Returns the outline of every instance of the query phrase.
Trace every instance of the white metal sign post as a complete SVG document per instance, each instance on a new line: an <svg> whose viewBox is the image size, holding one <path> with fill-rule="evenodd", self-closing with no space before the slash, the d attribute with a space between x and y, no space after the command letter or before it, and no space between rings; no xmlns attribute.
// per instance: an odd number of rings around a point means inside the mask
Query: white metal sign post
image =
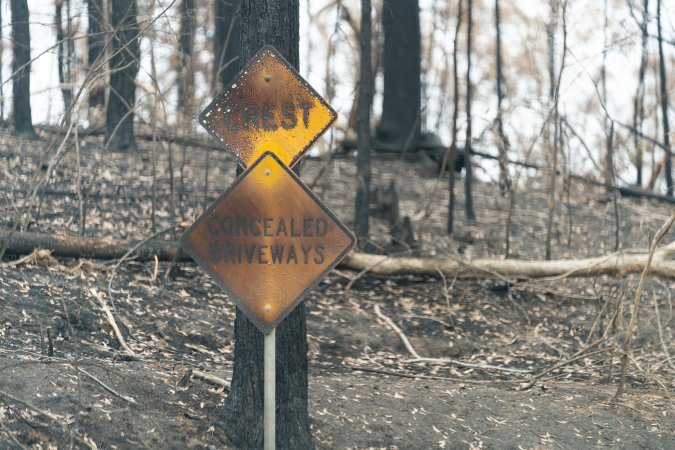
<svg viewBox="0 0 675 450"><path fill-rule="evenodd" d="M264 450L275 450L276 435L275 431L276 394L275 390L276 370L275 358L276 354L276 328L264 335Z"/></svg>

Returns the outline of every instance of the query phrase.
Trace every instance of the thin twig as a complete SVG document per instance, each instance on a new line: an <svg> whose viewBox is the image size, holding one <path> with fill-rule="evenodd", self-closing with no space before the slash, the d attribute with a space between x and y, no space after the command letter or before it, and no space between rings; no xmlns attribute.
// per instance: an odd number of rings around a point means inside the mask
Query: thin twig
<svg viewBox="0 0 675 450"><path fill-rule="evenodd" d="M12 431L7 428L3 421L0 421L0 426L14 443L20 448L24 450L29 450L29 448L21 443L21 442L17 440L17 439L12 432Z"/></svg>
<svg viewBox="0 0 675 450"><path fill-rule="evenodd" d="M117 262L113 268L108 282L108 297L114 310L115 306L111 290L112 282L114 278L116 271L123 262L134 252L151 240L152 240L163 234L173 230L180 225L173 225L168 228L164 229L153 234L139 242L127 251Z"/></svg>
<svg viewBox="0 0 675 450"><path fill-rule="evenodd" d="M20 404L35 412L44 416L48 418L61 425L65 417L60 415L55 414L45 410L39 408L24 400L18 398L0 389L0 397L7 399L12 402Z"/></svg>
<svg viewBox="0 0 675 450"><path fill-rule="evenodd" d="M601 338L578 352L571 358L556 364L535 375L526 385L522 387L522 390L526 390L532 387L536 382L536 381L551 372L558 369L571 364L581 359L603 353L610 351L613 348L606 348L588 353L591 348L595 347L606 340L605 338Z"/></svg>
<svg viewBox="0 0 675 450"><path fill-rule="evenodd" d="M663 328L664 327L661 323L661 318L658 305L657 296L653 292L652 299L653 297L656 318L656 322L659 336L661 344L669 365L675 370L675 366L672 361L668 348L668 345L664 339ZM668 297L667 301L669 306L672 305L672 296L669 288L663 284L659 282L665 289ZM669 321L670 320L666 320L666 327Z"/></svg>
<svg viewBox="0 0 675 450"><path fill-rule="evenodd" d="M119 343L129 357L136 359L137 357L131 348L127 344L123 336L118 327L110 309L107 306L105 302L95 288L89 288L91 293L99 302L109 322L113 329Z"/></svg>
<svg viewBox="0 0 675 450"><path fill-rule="evenodd" d="M419 374L410 374L408 373L381 369L349 365L348 367L354 371L360 371L362 372L387 375L406 378L417 379L432 380L445 381L457 383L478 384L483 384L506 383L511 384L515 381L501 380L476 380L453 377L444 377Z"/></svg>
<svg viewBox="0 0 675 450"><path fill-rule="evenodd" d="M129 403L137 404L136 400L132 397L121 394L103 382L93 375L81 368L79 368L79 371L101 386L105 390L111 394Z"/></svg>
<svg viewBox="0 0 675 450"><path fill-rule="evenodd" d="M414 358L414 359L403 361L407 363L414 362L445 364L451 364L468 368L486 370L494 370L512 373L531 373L531 370L516 369L504 367L469 363L453 359L439 358L431 358L421 357L414 348L407 337L397 325L388 317L381 312L379 305L375 304L374 309L375 314L389 326L400 337L407 349Z"/></svg>

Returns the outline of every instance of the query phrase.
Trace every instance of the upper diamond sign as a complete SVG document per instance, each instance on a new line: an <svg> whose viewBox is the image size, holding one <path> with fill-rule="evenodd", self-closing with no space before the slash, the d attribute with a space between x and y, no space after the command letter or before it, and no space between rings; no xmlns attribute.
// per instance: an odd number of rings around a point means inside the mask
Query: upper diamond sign
<svg viewBox="0 0 675 450"><path fill-rule="evenodd" d="M241 70L232 82L202 113L199 118L200 123L230 151L234 154L241 166L246 168L267 151L273 152L285 165L292 167L332 124L336 118L336 113L325 101L273 47L267 45L260 50Z"/></svg>

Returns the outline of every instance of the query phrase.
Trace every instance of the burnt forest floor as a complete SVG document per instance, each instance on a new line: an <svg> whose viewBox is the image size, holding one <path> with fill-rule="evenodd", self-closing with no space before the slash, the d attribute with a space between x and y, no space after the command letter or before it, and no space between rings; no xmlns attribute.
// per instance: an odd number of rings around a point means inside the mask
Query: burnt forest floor
<svg viewBox="0 0 675 450"><path fill-rule="evenodd" d="M309 408L316 448L535 448L568 449L588 448L675 449L673 280L648 277L640 308L624 397L613 402L619 376L620 352L639 276L560 279L507 284L499 279L473 280L413 276L377 277L338 268L306 297L310 366ZM35 253L28 257L7 255L0 267L0 448L224 448L227 444L217 420L228 390L194 375L201 372L228 380L232 369L234 308L225 294L194 264L180 264L168 279L166 262L75 260ZM84 236L143 239L177 224L187 225L234 179L235 163L222 152L141 141L138 154L106 152L97 136L79 141L82 202L77 197L78 168L75 142L67 142L48 183L40 185L28 215L18 215L39 178L49 174L49 164L41 158L56 136L42 132L40 141L21 141L0 130L0 205L5 228L22 221L30 231L78 235L81 216L85 216ZM458 258L503 257L508 198L500 197L496 184L475 184L476 222L465 222L461 177L458 182L457 230L453 237L446 236L447 178L439 179L434 161L418 154L413 162L375 154L373 181L379 187L397 181L401 214L410 217L418 244L413 248L392 244L387 223L374 219L372 248L392 254ZM561 185L553 229L553 257L560 259L603 255L615 250L614 202L602 191L574 182L568 191ZM512 258L543 259L547 202L541 178L522 178L517 191L511 243ZM302 177L347 225L352 225L355 171L352 157L308 159L302 166ZM644 251L673 207L652 200L619 198L620 247ZM133 362L120 356L118 340L100 304L105 300L124 338L140 359ZM444 359L440 362L416 362L402 341L403 334L421 357ZM400 335L387 324L386 317L398 326ZM160 239L177 239L169 230ZM674 230L662 242L673 242Z"/></svg>

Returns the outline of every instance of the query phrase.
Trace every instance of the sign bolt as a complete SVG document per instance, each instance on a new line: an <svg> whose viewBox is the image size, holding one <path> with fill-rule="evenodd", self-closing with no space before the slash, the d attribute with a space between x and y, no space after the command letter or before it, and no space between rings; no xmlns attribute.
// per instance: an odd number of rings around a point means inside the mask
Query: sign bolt
<svg viewBox="0 0 675 450"><path fill-rule="evenodd" d="M265 309L265 312L270 312L271 309L269 305L266 305L264 309Z"/></svg>
<svg viewBox="0 0 675 450"><path fill-rule="evenodd" d="M268 168L266 171L265 169L265 175L268 176L269 176L271 172Z"/></svg>

